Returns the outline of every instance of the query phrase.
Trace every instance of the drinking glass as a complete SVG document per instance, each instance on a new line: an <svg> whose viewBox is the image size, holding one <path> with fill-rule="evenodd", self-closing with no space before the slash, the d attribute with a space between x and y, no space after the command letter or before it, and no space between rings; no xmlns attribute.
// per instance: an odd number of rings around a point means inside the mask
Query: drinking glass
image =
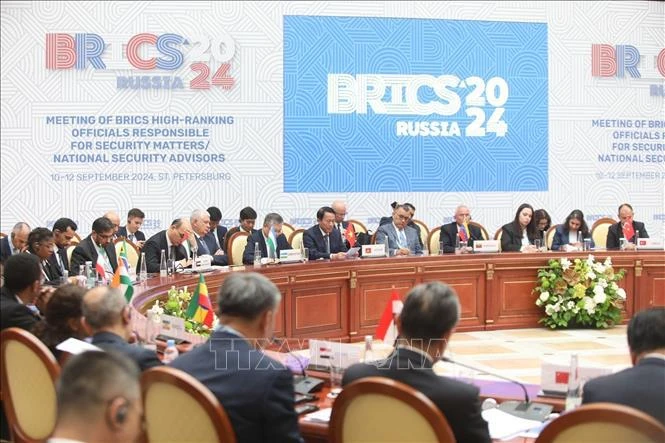
<svg viewBox="0 0 665 443"><path fill-rule="evenodd" d="M439 251L439 255L444 255L444 243L442 240L439 244L440 247Z"/></svg>
<svg viewBox="0 0 665 443"><path fill-rule="evenodd" d="M342 382L344 370L341 359L335 359L334 357L330 359L330 383L331 389L330 394L331 398L336 398L342 390Z"/></svg>
<svg viewBox="0 0 665 443"><path fill-rule="evenodd" d="M309 248L303 248L302 251L302 261L306 263L308 262L309 258Z"/></svg>
<svg viewBox="0 0 665 443"><path fill-rule="evenodd" d="M541 251L542 247L542 239L537 238L534 240L534 244L537 250L537 251Z"/></svg>

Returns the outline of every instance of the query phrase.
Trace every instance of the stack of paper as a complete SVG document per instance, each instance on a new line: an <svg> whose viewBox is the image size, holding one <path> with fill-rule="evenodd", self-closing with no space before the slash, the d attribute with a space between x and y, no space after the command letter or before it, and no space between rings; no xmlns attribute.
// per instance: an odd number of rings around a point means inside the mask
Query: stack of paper
<svg viewBox="0 0 665 443"><path fill-rule="evenodd" d="M304 419L309 421L323 423L329 423L331 416L332 408L326 408L304 415Z"/></svg>
<svg viewBox="0 0 665 443"><path fill-rule="evenodd" d="M506 413L496 408L492 408L482 411L482 417L488 422L490 435L491 439L505 439L509 437L515 436L520 433L541 426L541 422L533 420L528 420Z"/></svg>

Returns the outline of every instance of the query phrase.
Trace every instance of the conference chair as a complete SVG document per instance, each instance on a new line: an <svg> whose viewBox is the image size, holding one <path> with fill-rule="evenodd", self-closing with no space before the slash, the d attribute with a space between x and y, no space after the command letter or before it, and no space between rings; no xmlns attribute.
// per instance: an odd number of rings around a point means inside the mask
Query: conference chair
<svg viewBox="0 0 665 443"><path fill-rule="evenodd" d="M435 229L430 232L428 238L426 245L427 245L430 255L439 255L440 251L440 236L441 232L440 227L439 229Z"/></svg>
<svg viewBox="0 0 665 443"><path fill-rule="evenodd" d="M606 217L596 220L592 226L591 233L596 248L606 248L607 234L610 226L616 223L616 220Z"/></svg>
<svg viewBox="0 0 665 443"><path fill-rule="evenodd" d="M287 240L289 239L291 235L296 229L294 226L288 223L284 222L282 225L282 232Z"/></svg>
<svg viewBox="0 0 665 443"><path fill-rule="evenodd" d="M430 232L428 226L423 222L419 220L413 219L412 218L413 223L419 226L420 228L420 235L423 245L427 244L429 233Z"/></svg>
<svg viewBox="0 0 665 443"><path fill-rule="evenodd" d="M20 328L8 328L0 333L1 355L2 399L9 426L15 442L33 442L46 440L54 430L56 419L56 393L55 384L60 372L60 368L52 354L44 344L32 334Z"/></svg>
<svg viewBox="0 0 665 443"><path fill-rule="evenodd" d="M70 242L71 245L78 245L81 241L81 239L79 235L75 232L73 237Z"/></svg>
<svg viewBox="0 0 665 443"><path fill-rule="evenodd" d="M228 417L222 406L214 395L200 382L185 372L166 366L148 369L141 375L141 386L143 395L146 437L148 442L221 442L232 443L236 442L235 434Z"/></svg>
<svg viewBox="0 0 665 443"><path fill-rule="evenodd" d="M303 236L305 229L300 228L293 231L293 232L288 239L292 249L301 249L302 246Z"/></svg>
<svg viewBox="0 0 665 443"><path fill-rule="evenodd" d="M243 265L243 257L244 251L248 241L249 233L242 231L238 231L233 234L229 240L228 249L228 261L229 265L233 265L238 266Z"/></svg>
<svg viewBox="0 0 665 443"><path fill-rule="evenodd" d="M493 238L495 239L493 240L498 240L499 242L501 241L502 233L502 228L499 228L495 233Z"/></svg>
<svg viewBox="0 0 665 443"><path fill-rule="evenodd" d="M475 226L479 228L484 241L489 239L489 235L488 232L484 226L477 222L473 221L470 221L467 223L471 226Z"/></svg>
<svg viewBox="0 0 665 443"><path fill-rule="evenodd" d="M349 223L353 224L354 229L356 233L363 232L363 233L367 233L368 231L366 227L362 222L355 220L348 220L348 224Z"/></svg>
<svg viewBox="0 0 665 443"><path fill-rule="evenodd" d="M356 381L346 386L334 402L329 427L329 441L333 443L346 443L376 441L407 442L455 442L454 436L446 419L434 403L422 393L404 384L385 377L368 377Z"/></svg>
<svg viewBox="0 0 665 443"><path fill-rule="evenodd" d="M665 441L665 426L653 417L634 408L618 404L608 403L591 403L577 408L560 416L544 428L536 440L536 443L600 442L627 443L661 443Z"/></svg>
<svg viewBox="0 0 665 443"><path fill-rule="evenodd" d="M69 244L71 245L67 247L66 252L68 260L68 262L71 266L71 259L73 251L76 248L77 244Z"/></svg>
<svg viewBox="0 0 665 443"><path fill-rule="evenodd" d="M556 225L552 225L547 231L545 235L546 244L549 251L550 250L551 250L553 242L553 238L555 234L556 229L559 225L557 223Z"/></svg>
<svg viewBox="0 0 665 443"><path fill-rule="evenodd" d="M120 258L120 253L124 243L127 245L126 250L126 254L129 265L138 273L138 269L137 268L140 255L140 250L134 243L127 239L122 237L115 240L114 244L116 253L116 257Z"/></svg>

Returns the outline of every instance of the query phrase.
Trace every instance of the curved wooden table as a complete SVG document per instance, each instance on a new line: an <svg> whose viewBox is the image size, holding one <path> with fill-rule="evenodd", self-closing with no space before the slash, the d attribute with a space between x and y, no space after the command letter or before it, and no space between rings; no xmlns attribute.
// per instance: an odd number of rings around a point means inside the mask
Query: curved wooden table
<svg viewBox="0 0 665 443"><path fill-rule="evenodd" d="M448 255L402 258L358 259L332 262L320 261L306 263L270 265L255 269L249 266L208 273L205 277L212 303L216 306L216 294L224 279L231 272L254 271L262 273L273 281L281 291L283 298L277 318L276 331L277 336L299 339L318 338L360 341L364 335L373 335L382 312L393 290L403 297L413 286L427 281L438 280L448 283L458 292L462 307L462 315L457 331L466 331L537 327L542 311L535 304L536 297L531 293L536 284L537 270L553 258L586 258L588 253L569 253L549 252L532 254L513 253ZM653 306L665 306L665 251L599 251L592 254L603 261L609 254L615 270L623 268L627 271L620 285L627 293L624 320L629 319L634 312ZM193 293L199 275L178 275L165 278L155 277L135 287L136 296L131 303L142 313L158 298L166 296L166 291L173 285L179 287L187 285Z"/></svg>

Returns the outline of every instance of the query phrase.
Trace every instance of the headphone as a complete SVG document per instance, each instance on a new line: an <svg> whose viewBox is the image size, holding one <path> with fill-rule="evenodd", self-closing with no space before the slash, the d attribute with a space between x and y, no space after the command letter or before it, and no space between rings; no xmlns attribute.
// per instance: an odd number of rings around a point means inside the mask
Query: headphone
<svg viewBox="0 0 665 443"><path fill-rule="evenodd" d="M121 405L119 406L116 412L115 419L118 424L122 424L126 421L128 412L128 401L126 401Z"/></svg>

